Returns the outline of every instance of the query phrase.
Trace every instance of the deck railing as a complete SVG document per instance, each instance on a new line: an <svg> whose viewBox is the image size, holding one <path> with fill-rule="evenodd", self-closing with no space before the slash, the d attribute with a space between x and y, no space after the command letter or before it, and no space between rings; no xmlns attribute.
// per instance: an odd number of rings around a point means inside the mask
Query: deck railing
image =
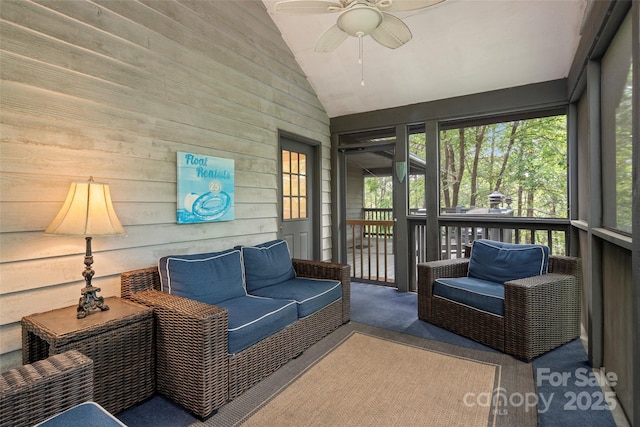
<svg viewBox="0 0 640 427"><path fill-rule="evenodd" d="M438 221L440 228L440 247L437 256L431 252L435 249L426 247L427 233L425 217L421 215L414 215L408 218L409 232L409 247L410 277L409 290L413 291L417 290L417 264L432 259L446 259L464 257L465 247L476 239L484 238L515 243L536 243L548 245L553 255L569 255L570 239L570 221L565 219L550 219L510 217L497 218L467 215L441 216ZM395 282L393 250L393 230L394 222L390 220L363 220L347 220L348 263L352 266L352 277L358 280L391 283Z"/></svg>
<svg viewBox="0 0 640 427"><path fill-rule="evenodd" d="M512 217L499 219L488 217L464 215L466 216L441 216L438 221L440 228L440 256L431 256L433 248L427 248L426 242L427 238L426 222L424 216L413 216L408 219L409 223L410 241L414 242L411 248L415 248L409 259L411 264L409 290L417 291L417 264L432 259L447 259L464 257L466 246L475 240L481 238L514 243L537 243L549 246L552 255L568 255L570 246L570 221L566 219L551 219Z"/></svg>
<svg viewBox="0 0 640 427"><path fill-rule="evenodd" d="M390 283L394 282L392 250L393 220L354 220L346 220L347 228L348 256L348 262L351 266L352 277L367 281L386 282Z"/></svg>
<svg viewBox="0 0 640 427"><path fill-rule="evenodd" d="M468 216L440 216L439 221L441 232L441 259L457 258L464 256L464 246L480 238L513 243L522 243L543 244L548 246L552 255L569 255L570 239L570 221L566 219L551 219L520 217L513 217L497 219L489 216Z"/></svg>
<svg viewBox="0 0 640 427"><path fill-rule="evenodd" d="M390 208L362 208L363 215L363 219L367 220L382 221L389 221L393 219L393 210Z"/></svg>

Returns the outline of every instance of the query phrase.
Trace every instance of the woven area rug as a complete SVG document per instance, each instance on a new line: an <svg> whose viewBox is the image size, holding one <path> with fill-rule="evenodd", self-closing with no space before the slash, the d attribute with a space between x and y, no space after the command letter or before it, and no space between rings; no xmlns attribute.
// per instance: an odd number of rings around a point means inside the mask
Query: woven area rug
<svg viewBox="0 0 640 427"><path fill-rule="evenodd" d="M536 408L532 401L535 392L531 365L518 361L506 355L459 347L351 322L336 331L238 398L221 408L218 413L205 422L191 425L228 426L234 425L255 426L424 426L537 426Z"/></svg>

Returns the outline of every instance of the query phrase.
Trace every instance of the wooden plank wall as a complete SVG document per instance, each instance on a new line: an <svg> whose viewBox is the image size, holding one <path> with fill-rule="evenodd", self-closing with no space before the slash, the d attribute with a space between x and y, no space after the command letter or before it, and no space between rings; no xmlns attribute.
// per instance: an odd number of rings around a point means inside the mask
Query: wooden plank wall
<svg viewBox="0 0 640 427"><path fill-rule="evenodd" d="M640 409L633 407L633 385L632 381L634 364L637 370L638 362L632 358L633 327L632 318L632 255L630 251L609 243L605 242L603 246L602 268L603 274L604 337L604 364L606 371L616 373L617 381L614 388L618 399L629 420L633 419L633 412Z"/></svg>
<svg viewBox="0 0 640 427"><path fill-rule="evenodd" d="M223 249L239 243L254 244L277 237L277 206L278 128L322 143L323 258L330 259L330 145L329 118L260 1L50 0L3 0L0 6L1 137L0 190L0 370L20 365L20 318L26 315L77 303L82 286L84 239L46 236L42 233L62 205L71 181L93 178L110 184L115 209L128 235L93 239L95 285L101 287L103 296L119 295L119 272L154 265L162 255ZM176 225L176 150L235 159L236 176L235 222L182 225Z"/></svg>

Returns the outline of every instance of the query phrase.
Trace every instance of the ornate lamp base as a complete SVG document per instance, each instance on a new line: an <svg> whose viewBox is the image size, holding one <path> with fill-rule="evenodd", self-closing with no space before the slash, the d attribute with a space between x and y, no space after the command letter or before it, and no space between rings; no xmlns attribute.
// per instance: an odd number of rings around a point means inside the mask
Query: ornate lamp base
<svg viewBox="0 0 640 427"><path fill-rule="evenodd" d="M82 288L81 292L82 296L80 297L77 312L77 318L80 319L86 317L90 310L98 308L103 311L109 310L108 306L104 304L104 297L95 295L96 293L101 291L101 289L93 286Z"/></svg>
<svg viewBox="0 0 640 427"><path fill-rule="evenodd" d="M82 274L85 279L86 285L81 291L81 295L77 311L77 318L80 319L86 317L90 310L98 308L103 311L109 310L108 306L104 305L104 298L95 294L101 291L101 289L93 286L91 283L92 278L95 273L91 267L93 263L91 244L92 237L86 236L86 250L84 262L85 266L85 269Z"/></svg>

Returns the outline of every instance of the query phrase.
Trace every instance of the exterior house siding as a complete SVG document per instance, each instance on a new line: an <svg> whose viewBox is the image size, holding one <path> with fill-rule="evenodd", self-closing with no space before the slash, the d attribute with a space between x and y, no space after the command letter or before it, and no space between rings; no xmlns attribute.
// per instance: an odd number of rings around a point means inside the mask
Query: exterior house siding
<svg viewBox="0 0 640 427"><path fill-rule="evenodd" d="M192 1L49 1L7 0L0 7L1 100L0 215L0 370L20 365L21 317L77 303L84 281L82 277L84 246L83 237L48 237L42 233L62 205L71 182L90 178L110 184L114 207L128 235L93 238L95 285L102 288L102 296L119 295L119 272L154 265L161 255L218 250L242 243L251 244L275 238L278 233L278 130L320 142L322 149L322 236L330 236L330 120L261 1ZM235 160L235 220L230 222L176 225L176 151L228 158ZM327 237L320 242L323 259L331 259L331 240Z"/></svg>

